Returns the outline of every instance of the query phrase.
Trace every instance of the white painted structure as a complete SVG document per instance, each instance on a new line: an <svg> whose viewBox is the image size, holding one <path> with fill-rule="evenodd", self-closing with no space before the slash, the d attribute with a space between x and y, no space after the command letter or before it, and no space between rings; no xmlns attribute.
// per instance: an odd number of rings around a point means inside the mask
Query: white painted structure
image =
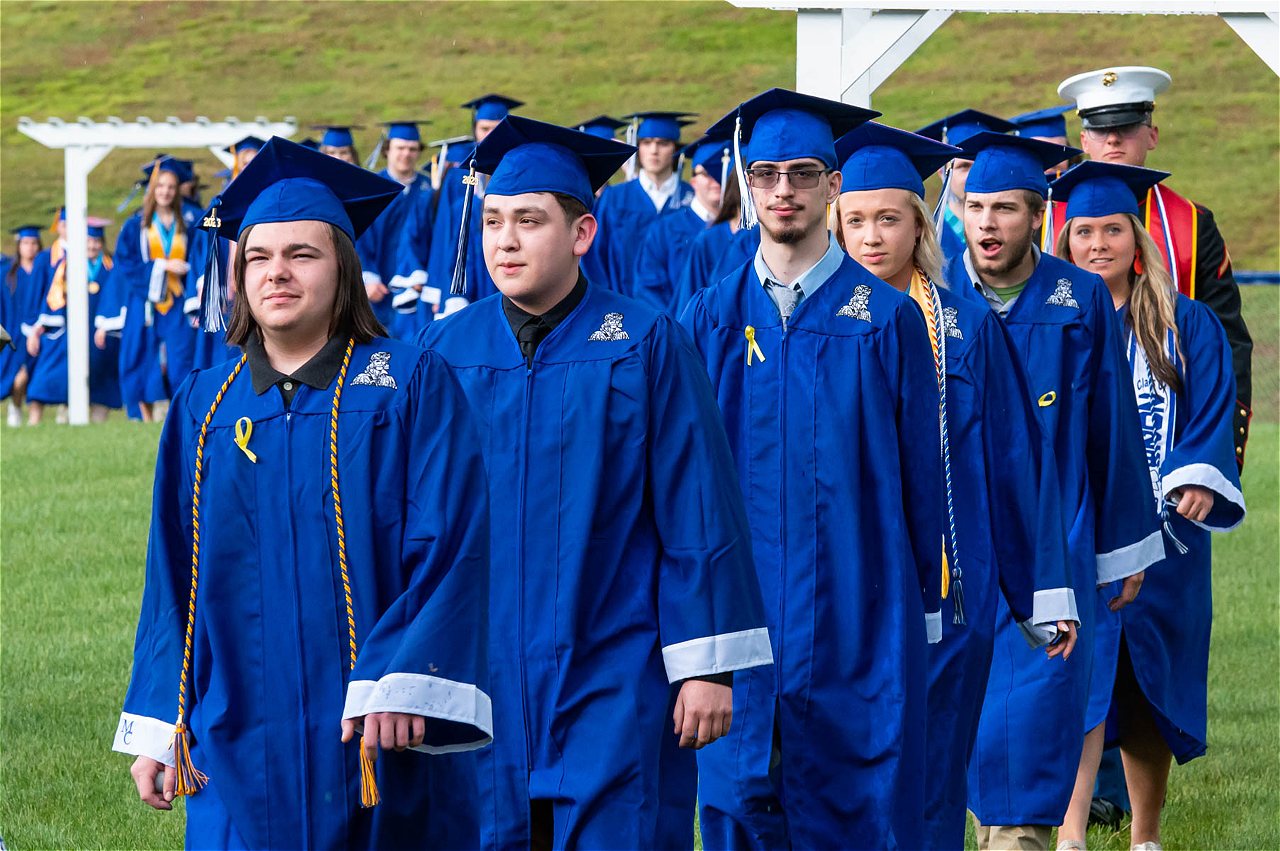
<svg viewBox="0 0 1280 851"><path fill-rule="evenodd" d="M161 123L142 116L130 123L111 116L105 123L82 117L71 123L53 117L41 123L23 116L18 123L18 130L46 147L64 150L66 225L67 300L66 311L68 374L68 422L79 425L89 423L89 330L86 245L87 235L87 185L89 173L115 148L166 150L207 148L228 167L233 159L222 149L248 135L291 137L296 131L296 120L290 116L276 123L260 116L251 122L240 122L233 116L217 122L201 116L188 123L171 116Z"/></svg>
<svg viewBox="0 0 1280 851"><path fill-rule="evenodd" d="M736 6L795 11L797 15L796 60L796 89L802 92L869 108L872 93L955 12L1066 14L1176 14L1220 16L1275 73L1280 74L1280 10L1275 0L1114 0L1106 4L1081 0L912 0L875 0L869 3L856 0L814 0L798 3L781 0L728 0Z"/></svg>

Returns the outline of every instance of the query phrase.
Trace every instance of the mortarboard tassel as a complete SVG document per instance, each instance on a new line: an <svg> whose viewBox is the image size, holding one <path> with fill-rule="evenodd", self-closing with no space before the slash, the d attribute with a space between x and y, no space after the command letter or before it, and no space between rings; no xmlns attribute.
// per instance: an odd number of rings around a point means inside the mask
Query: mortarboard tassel
<svg viewBox="0 0 1280 851"><path fill-rule="evenodd" d="M1161 509L1161 515L1162 529L1164 534L1170 541L1180 555L1185 555L1189 552L1189 548L1178 538L1174 532L1167 505Z"/></svg>
<svg viewBox="0 0 1280 851"><path fill-rule="evenodd" d="M472 205L477 181L474 158L470 160L469 174L464 178L465 190L462 210L460 231L458 241L458 249L449 292L454 295L465 295L467 291L466 280L467 255L470 232L470 212Z"/></svg>
<svg viewBox="0 0 1280 851"><path fill-rule="evenodd" d="M207 775L195 768L191 758L187 733L187 727L183 718L180 715L175 726L173 746L176 768L176 775L175 796L190 796L195 794L206 785L208 780Z"/></svg>
<svg viewBox="0 0 1280 851"><path fill-rule="evenodd" d="M733 149L741 198L739 222L740 230L748 230L755 227L758 223L758 218L753 199L747 179L746 166L741 153L741 115L736 120L733 141Z"/></svg>
<svg viewBox="0 0 1280 851"><path fill-rule="evenodd" d="M722 190L726 187L732 160L730 148L726 147L722 153L721 161L720 184Z"/></svg>
<svg viewBox="0 0 1280 851"><path fill-rule="evenodd" d="M379 138L365 164L366 170L374 170L380 158L383 146L387 138L385 131Z"/></svg>
<svg viewBox="0 0 1280 851"><path fill-rule="evenodd" d="M626 131L625 136L625 143L634 147L637 146L637 140L639 117L633 117L631 122ZM634 153L623 165L624 173L628 181L635 179L637 175L637 158Z"/></svg>
<svg viewBox="0 0 1280 851"><path fill-rule="evenodd" d="M121 212L125 211L146 184L142 181L136 181L130 193L116 208L117 212Z"/></svg>
<svg viewBox="0 0 1280 851"><path fill-rule="evenodd" d="M363 734L359 740L360 754L359 758L360 764L361 786L361 807L369 808L379 805L380 797L376 782L376 775L374 761L366 748Z"/></svg>
<svg viewBox="0 0 1280 851"><path fill-rule="evenodd" d="M220 196L214 199L209 214L202 220L202 228L209 232L211 243L204 272L200 308L200 325L204 331L212 333L225 330L224 312L229 300L228 286L222 271L222 263L220 255L220 239L218 231L222 223L218 216L218 210L221 200Z"/></svg>
<svg viewBox="0 0 1280 851"><path fill-rule="evenodd" d="M943 178L941 191L932 216L935 232L939 232L943 222L944 206L947 202L947 195L952 172L950 164L946 166Z"/></svg>
<svg viewBox="0 0 1280 851"><path fill-rule="evenodd" d="M678 207L681 196L680 189L680 183L683 178L684 167L686 161L686 157L682 149L676 159L674 174L677 180L676 189L673 198L677 203ZM692 202L694 196L690 195L684 205L686 205Z"/></svg>
<svg viewBox="0 0 1280 851"><path fill-rule="evenodd" d="M1053 229L1053 201L1052 197L1053 191L1051 184L1047 192L1046 202L1042 219L1042 224L1041 243L1040 247L1042 252L1047 252L1052 253L1051 244Z"/></svg>

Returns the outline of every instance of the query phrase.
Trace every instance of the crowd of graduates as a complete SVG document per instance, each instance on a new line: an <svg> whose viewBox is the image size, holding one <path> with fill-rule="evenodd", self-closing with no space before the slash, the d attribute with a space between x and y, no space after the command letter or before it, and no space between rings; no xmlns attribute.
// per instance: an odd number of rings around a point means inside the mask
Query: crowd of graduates
<svg viewBox="0 0 1280 851"><path fill-rule="evenodd" d="M494 93L471 101L473 136L442 141L424 172L421 121L390 121L362 170L351 127L327 126L317 142L241 139L224 189L200 204L190 162L160 154L142 167L141 204L107 252L100 220L89 229L92 405L150 420L173 397L160 459L138 654L115 748L139 756L139 791L155 807L188 793L188 837L215 847L438 842L440 847L691 848L695 793L704 848L962 848L967 810L985 848L1077 847L1099 798L1132 807L1134 847L1156 849L1170 765L1205 753L1211 533L1240 524L1251 349L1227 250L1208 210L1175 194L1145 159L1156 146L1155 101L1170 79L1155 68L1117 67L1072 76L1058 90L1071 103L1007 120L968 108L912 133L873 121L878 113L778 89L750 98L688 143L692 114L658 110L557 128L516 114L522 103ZM255 228L316 220L351 239L375 334L334 334L293 373L282 369L249 328L242 286L296 246L240 245ZM66 399L63 234L46 250L35 226L21 229L4 273L5 327L22 327L21 346L4 354L2 396L27 401L31 421ZM419 720L380 742L434 751L435 775L384 753L376 771L384 802L363 810L332 802L333 788L359 788L365 806L377 803L372 766L307 738L330 735L340 713L345 741L392 709ZM290 678L322 676L301 642L275 659L246 649L245 624L270 622L287 634L293 619L351 652L340 682L310 687L300 735ZM548 209L570 222L557 298L524 288ZM295 563L340 564L334 596L277 610L255 589L299 583ZM237 518L200 537L199 504L207 434L235 434L209 443L207 500ZM352 430L339 505L339 408L374 424ZM376 571L416 557L431 567L400 590ZM279 770L304 773L300 798L267 806ZM261 522L313 512L320 535L293 521L279 550ZM196 615L195 564L215 583L202 604L232 615ZM282 465L285 486L264 487L244 461ZM195 531L170 519L191 514L189 459L195 458ZM1077 109L1082 148L1068 146L1064 112ZM936 209L925 205L925 178L944 177ZM730 688L732 716L702 709ZM468 587L462 564L493 575ZM186 693L204 715L182 716ZM394 508L377 495L406 491Z"/></svg>

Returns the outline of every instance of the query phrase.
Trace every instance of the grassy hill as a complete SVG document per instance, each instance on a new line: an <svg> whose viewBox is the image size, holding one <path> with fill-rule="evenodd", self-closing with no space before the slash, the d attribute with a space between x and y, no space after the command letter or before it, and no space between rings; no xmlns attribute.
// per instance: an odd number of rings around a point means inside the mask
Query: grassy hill
<svg viewBox="0 0 1280 851"><path fill-rule="evenodd" d="M0 225L7 229L27 220L44 221L61 196L61 157L16 132L17 116L95 117L296 116L300 122L429 117L434 138L464 132L468 115L455 104L495 89L525 99L529 115L562 122L650 107L696 110L708 124L742 98L771 85L794 85L794 15L766 10L741 10L720 2L516 3L294 3L26 2L7 0L0 5ZM1056 83L1071 73L1111 64L1154 64L1171 72L1175 84L1156 111L1164 139L1150 164L1174 171L1173 185L1216 210L1238 266L1262 270L1280 267L1277 127L1280 123L1277 79L1226 25L1212 16L956 15L875 94L889 121L910 129L963 106L1009 114L1056 103ZM118 151L94 171L90 211L111 216L149 151ZM218 167L207 153L200 157L205 178ZM368 128L357 137L367 151L377 134Z"/></svg>

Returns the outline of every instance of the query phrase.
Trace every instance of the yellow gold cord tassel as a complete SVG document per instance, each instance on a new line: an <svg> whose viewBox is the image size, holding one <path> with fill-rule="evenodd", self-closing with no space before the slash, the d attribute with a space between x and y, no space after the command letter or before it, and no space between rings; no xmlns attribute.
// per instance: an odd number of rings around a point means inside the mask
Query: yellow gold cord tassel
<svg viewBox="0 0 1280 851"><path fill-rule="evenodd" d="M193 795L206 785L208 779L206 775L194 767L191 759L186 724L180 716L175 726L173 746L176 766L176 777L175 796L186 796Z"/></svg>
<svg viewBox="0 0 1280 851"><path fill-rule="evenodd" d="M765 360L765 356L756 341L756 332L753 326L746 326L744 333L747 344L746 362L748 366L752 365L753 354L762 364Z"/></svg>
<svg viewBox="0 0 1280 851"><path fill-rule="evenodd" d="M942 571L941 598L945 600L948 596L950 588L950 571L947 557L945 543L942 549Z"/></svg>
<svg viewBox="0 0 1280 851"><path fill-rule="evenodd" d="M379 804L380 798L377 786L374 759L370 757L368 749L366 749L363 734L359 740L360 754L361 796L361 805L365 808L370 808Z"/></svg>

